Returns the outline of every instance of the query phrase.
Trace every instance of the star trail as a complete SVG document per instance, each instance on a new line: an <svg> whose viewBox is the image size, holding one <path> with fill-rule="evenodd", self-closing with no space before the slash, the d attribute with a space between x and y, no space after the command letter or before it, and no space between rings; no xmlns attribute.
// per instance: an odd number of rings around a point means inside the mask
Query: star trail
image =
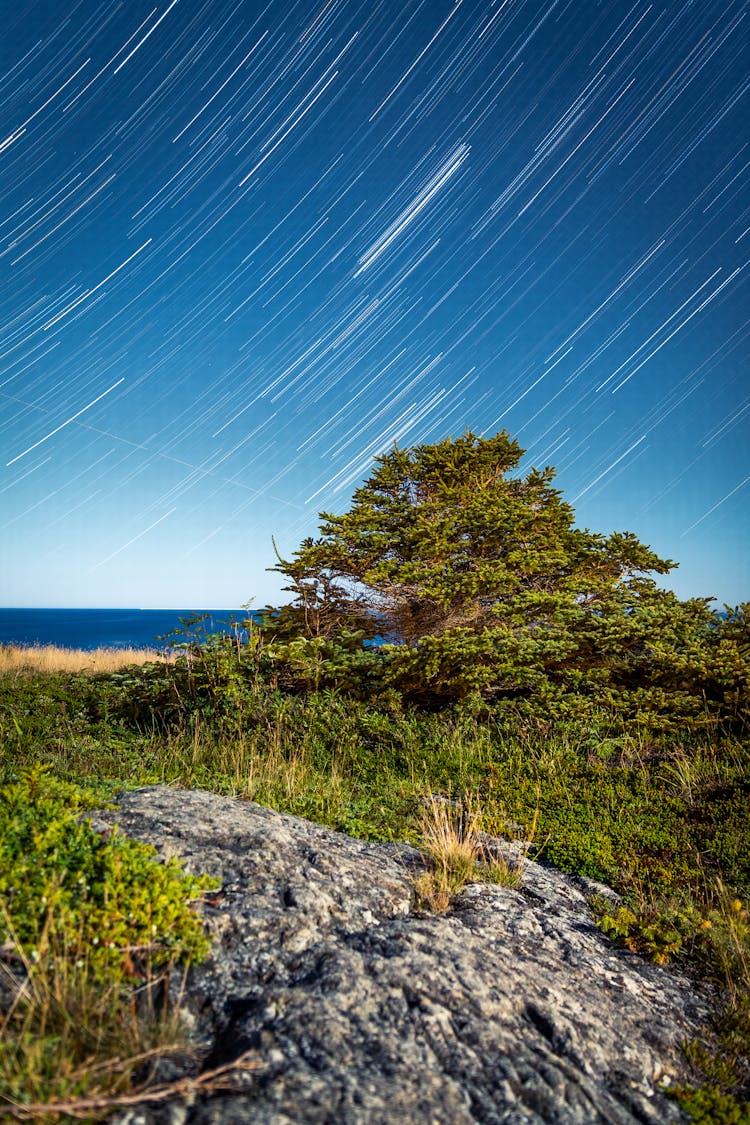
<svg viewBox="0 0 750 1125"><path fill-rule="evenodd" d="M163 0L4 3L0 51L0 511L2 604L10 606L233 606L278 598L271 535L284 554L315 530L319 510L342 511L376 455L391 446L506 428L528 450L521 467L553 465L579 524L598 531L629 530L681 566L666 581L683 596L711 596L733 604L749 597L750 416L748 263L750 256L748 4L501 0Z"/></svg>

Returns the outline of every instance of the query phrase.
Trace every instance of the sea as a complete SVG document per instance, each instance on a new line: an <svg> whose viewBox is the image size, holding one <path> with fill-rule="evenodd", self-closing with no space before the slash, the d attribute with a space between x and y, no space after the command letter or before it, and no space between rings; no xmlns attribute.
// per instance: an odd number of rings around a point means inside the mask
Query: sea
<svg viewBox="0 0 750 1125"><path fill-rule="evenodd" d="M111 648L162 649L175 641L185 640L183 622L199 616L203 619L198 628L205 633L233 632L233 623L247 619L247 610L222 610L92 609L51 608L47 609L0 608L0 644L47 645L88 651L101 647ZM194 624L189 629L194 636L197 628Z"/></svg>

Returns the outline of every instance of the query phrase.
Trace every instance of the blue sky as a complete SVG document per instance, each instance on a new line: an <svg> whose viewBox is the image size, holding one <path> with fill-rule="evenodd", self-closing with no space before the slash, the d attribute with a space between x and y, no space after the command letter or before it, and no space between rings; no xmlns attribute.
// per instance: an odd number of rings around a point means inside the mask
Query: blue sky
<svg viewBox="0 0 750 1125"><path fill-rule="evenodd" d="M528 450L522 467L552 465L582 527L632 531L680 567L665 581L683 596L713 596L732 603L749 598L748 533L750 387L748 377L749 139L747 3L653 4L510 0L157 1L55 4L20 2L5 8L0 67L4 122L0 145L0 604L19 606L235 607L278 600L271 536L286 554L316 528L319 510L342 511L376 455L388 447L505 428Z"/></svg>

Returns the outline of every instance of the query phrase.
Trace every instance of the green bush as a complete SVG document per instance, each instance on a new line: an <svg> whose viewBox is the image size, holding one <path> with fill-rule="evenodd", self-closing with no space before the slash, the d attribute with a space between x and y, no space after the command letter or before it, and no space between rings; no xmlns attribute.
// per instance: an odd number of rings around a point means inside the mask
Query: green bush
<svg viewBox="0 0 750 1125"><path fill-rule="evenodd" d="M722 620L701 597L684 601L657 585L652 575L668 573L675 564L656 555L630 531L603 535L573 526L574 511L554 486L554 468L517 473L523 450L505 431L485 439L468 431L458 439L389 450L376 458L370 477L355 491L349 511L342 514L321 513L320 537L306 539L289 560L280 559L274 569L286 577L293 602L266 614L264 625L283 643L278 656L302 676L303 687L336 686L367 698L386 687L425 707L438 708L472 697L507 703L523 702L539 718L553 709L574 715L583 701L654 733L696 728L716 720L744 730L750 704L750 607L738 606ZM386 641L376 662L364 644L377 633ZM360 660L351 641L360 637Z"/></svg>
<svg viewBox="0 0 750 1125"><path fill-rule="evenodd" d="M185 1037L166 1005L164 987L170 971L178 964L200 959L208 952L208 940L190 903L214 883L210 879L185 875L176 860L156 863L154 848L126 838L115 830L95 833L84 814L101 800L89 791L56 779L34 766L0 792L0 1104L47 1105L48 1111L35 1111L37 1117L58 1120L55 1104L93 1095L113 1097L127 1089L134 1078L147 1079L147 1061L185 1046Z"/></svg>
<svg viewBox="0 0 750 1125"><path fill-rule="evenodd" d="M123 962L123 950L143 950L155 970L179 958L193 960L207 953L208 944L197 915L190 909L189 900L200 896L211 883L207 878L184 875L176 858L159 864L154 847L133 841L115 829L103 835L93 831L85 818L85 810L98 802L96 797L70 784L55 780L42 770L31 768L17 783L4 786L0 793L0 940L15 940L32 960L51 915L59 929L73 936L97 970L107 971Z"/></svg>
<svg viewBox="0 0 750 1125"><path fill-rule="evenodd" d="M682 1087L673 1091L682 1108L689 1114L691 1121L698 1125L750 1125L750 1108L738 1102L732 1094L722 1092L719 1086L704 1086L700 1088Z"/></svg>

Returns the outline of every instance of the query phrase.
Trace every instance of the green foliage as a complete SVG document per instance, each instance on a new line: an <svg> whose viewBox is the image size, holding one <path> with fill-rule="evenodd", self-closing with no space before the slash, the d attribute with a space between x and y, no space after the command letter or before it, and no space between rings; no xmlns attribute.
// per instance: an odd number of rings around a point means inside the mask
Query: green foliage
<svg viewBox="0 0 750 1125"><path fill-rule="evenodd" d="M554 709L605 708L652 731L696 727L719 718L740 726L747 721L750 687L747 605L736 608L724 622L708 608L707 599L682 600L657 586L651 575L667 573L674 564L659 557L629 532L601 535L574 527L572 509L553 486L553 468L515 475L523 450L504 432L486 440L468 432L459 439L391 451L377 458L371 476L354 494L350 510L340 516L322 512L320 537L306 539L291 560L280 559L275 569L287 578L295 600L265 619L286 644L286 663L301 668L304 686L335 685L365 696L388 686L410 700L432 707L472 697L507 703L526 703L538 716ZM378 655L356 663L350 638L368 639L378 632L387 642Z"/></svg>
<svg viewBox="0 0 750 1125"><path fill-rule="evenodd" d="M663 889L648 899L634 887L628 895L628 902L614 909L611 902L600 895L591 904L600 928L613 939L661 964L665 964L675 957L686 959L721 987L724 1008L714 1027L720 1051L709 1052L698 1042L691 1043L687 1051L689 1059L705 1079L705 1085L675 1088L672 1092L694 1121L712 1123L750 1122L750 1105L742 1100L743 1077L747 1083L750 1048L750 926L746 906L717 879L713 885L699 885L690 893L670 894Z"/></svg>
<svg viewBox="0 0 750 1125"><path fill-rule="evenodd" d="M718 1055L707 1050L706 1046L698 1040L693 1040L685 1046L685 1054L695 1070L705 1078L701 1085L687 1084L670 1088L668 1093L676 1099L691 1121L704 1125L750 1125L750 1102L742 1094L739 1088L736 1057L727 1052Z"/></svg>
<svg viewBox="0 0 750 1125"><path fill-rule="evenodd" d="M318 691L333 687L360 698L372 697L382 690L382 654L378 649L362 647L365 636L364 630L353 631L343 630L335 638L318 635L311 637L301 635L274 645L272 651L275 683L293 692Z"/></svg>
<svg viewBox="0 0 750 1125"><path fill-rule="evenodd" d="M56 925L87 948L90 964L102 973L122 964L127 950L147 951L152 968L159 968L179 958L195 959L206 954L208 945L198 918L189 907L189 900L200 896L211 880L182 874L178 860L156 863L156 850L113 831L103 836L94 832L85 818L85 810L100 802L96 796L66 782L56 780L37 767L24 770L20 780L0 789L0 940L14 940L33 961L50 915L55 917Z"/></svg>
<svg viewBox="0 0 750 1125"><path fill-rule="evenodd" d="M622 905L613 911L612 904L601 898L595 898L592 904L599 927L612 939L620 942L632 951L643 953L659 964L665 964L682 951L690 939L694 939L700 928L701 919L692 905L687 904L681 909L670 904L659 909L650 908L644 903L634 903L633 908Z"/></svg>
<svg viewBox="0 0 750 1125"><path fill-rule="evenodd" d="M742 1104L730 1093L723 1092L719 1086L704 1086L699 1088L687 1086L673 1089L673 1093L683 1110L689 1114L690 1120L698 1125L750 1125L750 1109L747 1104Z"/></svg>
<svg viewBox="0 0 750 1125"><path fill-rule="evenodd" d="M209 878L185 876L176 860L158 864L154 848L128 839L115 831L99 834L92 830L84 814L101 801L95 793L52 777L43 769L33 765L0 792L0 1099L28 1103L123 1091L148 1058L173 1050L178 1029L164 1006L154 1006L160 988L174 964L202 958L208 951L208 941L190 903L214 883Z"/></svg>
<svg viewBox="0 0 750 1125"><path fill-rule="evenodd" d="M504 432L486 440L467 432L463 438L402 450L397 448L376 459L373 475L355 492L351 511L339 517L324 513L320 540L306 540L291 562L280 561L277 569L291 579L299 610L313 604L321 612L307 632L337 632L344 613L376 614L383 631L411 646L426 636L438 638L456 629L477 632L494 625L512 635L531 631L543 650L549 623L579 624L604 608L611 587L651 570L666 571L670 566L628 534L602 537L573 528L573 512L553 487L554 470L532 471L524 478L510 476L523 452ZM326 616L324 611L333 600L337 611Z"/></svg>

